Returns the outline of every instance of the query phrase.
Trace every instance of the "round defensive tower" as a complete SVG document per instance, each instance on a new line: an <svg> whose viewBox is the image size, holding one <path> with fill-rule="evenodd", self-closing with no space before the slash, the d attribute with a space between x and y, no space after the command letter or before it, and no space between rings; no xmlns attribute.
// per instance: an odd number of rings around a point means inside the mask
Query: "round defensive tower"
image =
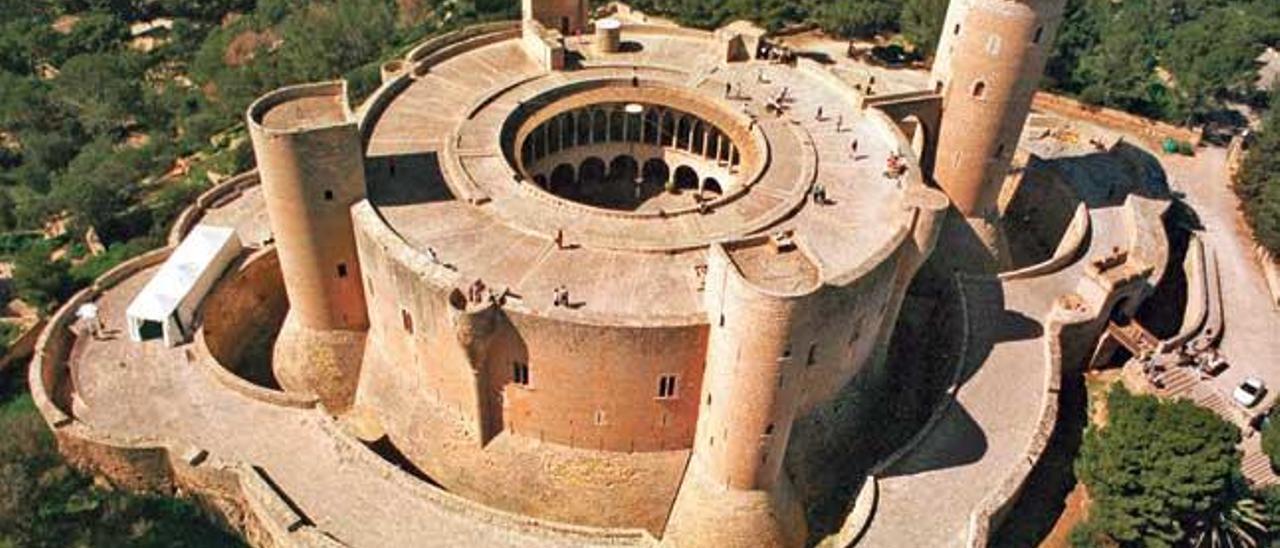
<svg viewBox="0 0 1280 548"><path fill-rule="evenodd" d="M942 117L933 177L950 198L985 252L988 265L999 266L1008 260L1007 246L999 224L998 197L1041 78L1066 0L953 0L949 7L932 74L933 85L943 96Z"/></svg>
<svg viewBox="0 0 1280 548"><path fill-rule="evenodd" d="M247 114L249 130L258 164L265 204L278 252L290 308L273 350L273 370L280 385L288 391L316 394L330 411L344 411L351 403L357 382L368 320L350 210L351 205L365 199L364 157L356 119L349 107L345 82L329 82L284 88L266 95L251 105Z"/></svg>

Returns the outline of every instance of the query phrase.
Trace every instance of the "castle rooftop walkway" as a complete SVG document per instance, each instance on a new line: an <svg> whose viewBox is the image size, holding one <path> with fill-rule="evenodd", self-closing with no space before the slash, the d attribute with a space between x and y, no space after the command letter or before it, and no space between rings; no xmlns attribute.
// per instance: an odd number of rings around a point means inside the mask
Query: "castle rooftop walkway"
<svg viewBox="0 0 1280 548"><path fill-rule="evenodd" d="M912 447L876 475L878 494L875 513L857 544L861 546L958 546L985 545L985 524L978 524L994 502L1013 495L1007 491L1012 472L1027 464L1028 454L1046 435L1041 411L1056 405L1057 395L1049 376L1061 374L1050 361L1049 340L1044 326L1057 298L1075 292L1089 258L1116 247L1129 248L1126 205L1113 205L1089 210L1091 231L1084 250L1074 262L1055 272L1034 278L1002 280L991 277L962 276L958 281L968 335L953 391L954 400ZM1105 162L1097 162L1097 169L1083 172L1084 184L1112 185L1113 171Z"/></svg>
<svg viewBox="0 0 1280 548"><path fill-rule="evenodd" d="M782 231L794 233L825 282L857 274L906 236L914 216L904 197L909 177L897 182L883 174L888 157L904 146L889 134L888 123L858 109L844 85L810 60L798 67L761 63L719 64L710 34L629 27L625 38L639 46L603 59L585 50L580 70L548 73L527 59L518 38L496 41L438 62L387 100L386 109L369 124L369 201L396 235L418 251L433 250L459 281L480 279L491 288L508 288L519 297L508 304L512 309L621 322L705 323L699 271L710 243ZM743 195L716 206L707 214L677 214L659 218L587 210L517 179L500 146L503 124L517 104L573 82L608 79L628 80L634 76L643 83L666 83L724 107L726 112L756 117L755 130L767 140L769 161L761 176ZM580 308L552 309L550 295L564 285ZM766 104L786 89L786 112L778 117L768 111ZM808 201L809 189L817 185L824 187L828 200L820 205ZM566 246L554 243L561 232ZM726 83L734 92L725 97Z"/></svg>

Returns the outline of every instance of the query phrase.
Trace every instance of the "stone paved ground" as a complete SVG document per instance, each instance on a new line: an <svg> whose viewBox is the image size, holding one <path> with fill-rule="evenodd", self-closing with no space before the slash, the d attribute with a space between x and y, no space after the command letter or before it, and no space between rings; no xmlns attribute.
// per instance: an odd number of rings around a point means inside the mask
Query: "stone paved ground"
<svg viewBox="0 0 1280 548"><path fill-rule="evenodd" d="M156 341L136 345L123 338L125 306L154 273L154 268L135 275L97 301L109 330L122 334L118 340L77 343L71 367L78 392L77 417L96 429L122 436L164 437L207 449L214 457L260 466L320 529L347 544L359 546L565 546L566 538L540 534L468 516L420 497L388 478L383 469L352 458L321 424L323 418L313 411L284 408L255 401L230 391L184 358L185 348L168 349Z"/></svg>

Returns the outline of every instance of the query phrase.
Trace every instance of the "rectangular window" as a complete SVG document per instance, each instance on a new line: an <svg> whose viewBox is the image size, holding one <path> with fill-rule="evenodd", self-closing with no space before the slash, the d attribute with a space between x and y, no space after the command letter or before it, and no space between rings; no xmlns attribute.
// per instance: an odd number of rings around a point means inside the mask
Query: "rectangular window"
<svg viewBox="0 0 1280 548"><path fill-rule="evenodd" d="M337 265L338 278L346 278L348 274L347 264L341 263Z"/></svg>
<svg viewBox="0 0 1280 548"><path fill-rule="evenodd" d="M515 384L522 386L528 386L530 382L529 366L528 366L527 362L514 361L513 364L513 374L512 379Z"/></svg>
<svg viewBox="0 0 1280 548"><path fill-rule="evenodd" d="M413 319L410 313L406 310L402 309L401 312L403 329L409 334L413 334L414 330L413 325Z"/></svg>
<svg viewBox="0 0 1280 548"><path fill-rule="evenodd" d="M658 399L675 399L677 395L677 375L663 375L659 377L658 392Z"/></svg>
<svg viewBox="0 0 1280 548"><path fill-rule="evenodd" d="M332 201L334 198L334 193L330 190L325 190L323 194L325 202L326 201Z"/></svg>

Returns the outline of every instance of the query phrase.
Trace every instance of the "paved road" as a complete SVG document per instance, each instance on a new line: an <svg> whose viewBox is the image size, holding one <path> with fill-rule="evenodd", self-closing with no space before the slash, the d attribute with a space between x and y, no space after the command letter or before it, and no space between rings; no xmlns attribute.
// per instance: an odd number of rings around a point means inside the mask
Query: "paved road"
<svg viewBox="0 0 1280 548"><path fill-rule="evenodd" d="M1194 207L1205 229L1203 238L1217 254L1222 288L1225 325L1221 346L1231 365L1212 382L1227 396L1247 376L1259 376L1272 389L1265 403L1273 403L1280 388L1280 312L1272 304L1262 271L1252 251L1253 244L1245 229L1238 208L1239 202L1230 187L1226 166L1226 150L1221 148L1198 149L1196 157L1161 157L1174 189L1185 193L1187 201Z"/></svg>

